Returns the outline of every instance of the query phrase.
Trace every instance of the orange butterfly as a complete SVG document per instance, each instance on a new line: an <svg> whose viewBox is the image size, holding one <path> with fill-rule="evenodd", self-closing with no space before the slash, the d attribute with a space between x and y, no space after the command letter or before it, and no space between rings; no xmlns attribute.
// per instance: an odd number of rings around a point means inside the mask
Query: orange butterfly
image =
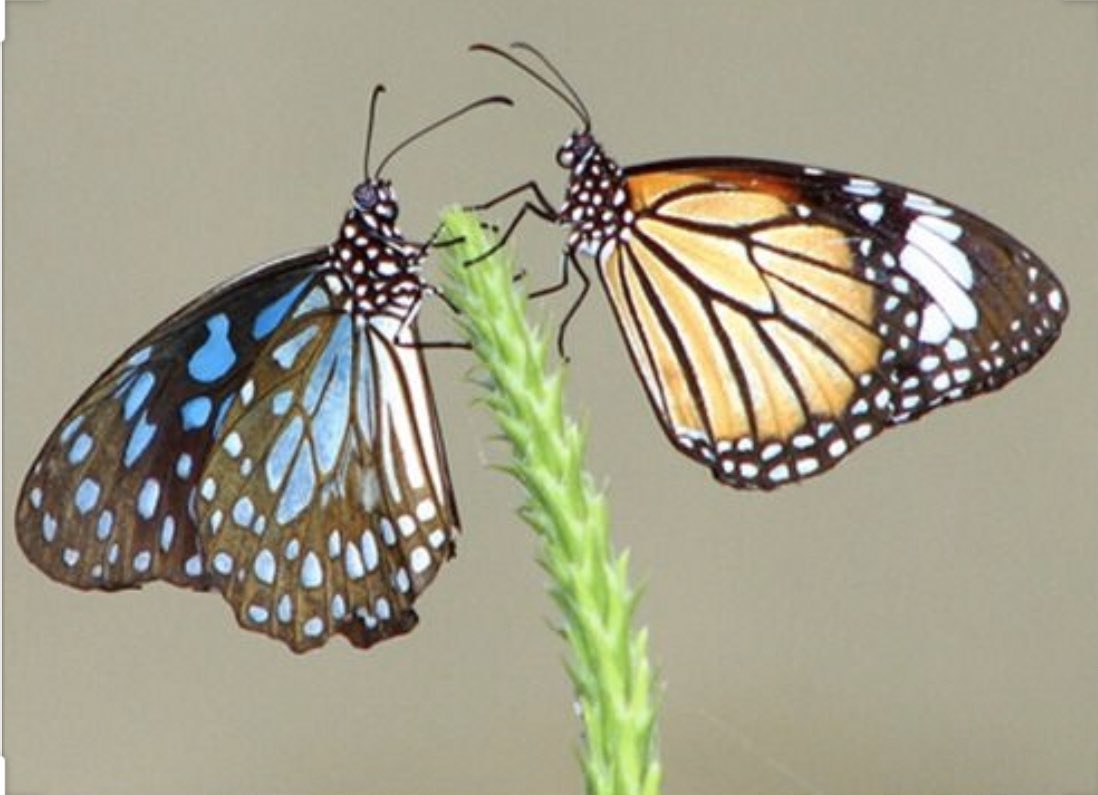
<svg viewBox="0 0 1098 795"><path fill-rule="evenodd" d="M557 161L571 173L564 203L556 209L532 181L480 207L526 192L531 194L505 231L505 240L527 211L569 227L562 287L571 268L589 285L575 255L591 255L655 414L673 445L708 467L719 480L735 487L769 489L828 470L855 448L888 427L915 419L935 407L996 389L1031 367L1056 341L1069 309L1064 289L1049 268L1019 241L984 219L939 199L875 179L799 165L741 158L686 159L620 167L591 134L590 114L574 89L542 54L526 43L512 45L535 56L559 81L560 87L513 54L482 43L471 48L499 55L538 81L573 109L584 125L558 150Z"/></svg>

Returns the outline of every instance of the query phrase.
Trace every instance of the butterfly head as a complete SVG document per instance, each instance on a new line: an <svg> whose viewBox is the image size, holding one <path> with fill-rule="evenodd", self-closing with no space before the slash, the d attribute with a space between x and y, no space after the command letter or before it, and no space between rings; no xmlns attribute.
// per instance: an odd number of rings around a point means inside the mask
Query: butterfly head
<svg viewBox="0 0 1098 795"><path fill-rule="evenodd" d="M588 130L572 132L567 139L558 150L556 156L557 163L563 168L573 171L578 171L585 165L587 160L595 154L600 148L597 142Z"/></svg>
<svg viewBox="0 0 1098 795"><path fill-rule="evenodd" d="M354 189L352 196L354 208L368 225L377 227L386 224L394 223L399 213L399 207L396 195L389 181L375 178L369 178Z"/></svg>

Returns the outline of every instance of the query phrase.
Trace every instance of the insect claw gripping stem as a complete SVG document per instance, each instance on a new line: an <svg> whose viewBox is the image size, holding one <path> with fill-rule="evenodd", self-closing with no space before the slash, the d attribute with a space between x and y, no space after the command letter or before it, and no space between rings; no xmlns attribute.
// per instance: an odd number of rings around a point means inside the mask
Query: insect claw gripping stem
<svg viewBox="0 0 1098 795"><path fill-rule="evenodd" d="M545 370L548 343L544 334L533 331L525 321L525 299L514 286L508 254L488 255L477 268L464 267L471 251L499 251L499 245L487 238L475 217L455 210L443 216L450 233L467 237L466 246L446 250L443 256L449 297L461 312L453 317L471 343L487 376L485 397L514 453L506 468L525 487L528 497L519 514L540 537L539 563L551 579L550 596L561 612L560 633L571 649L566 668L572 683L583 727L580 756L588 795L659 795L661 770L656 753L655 674L647 659L647 634L632 627L638 596L628 584L628 555L616 553L610 540L606 500L583 467L584 432L563 414L563 374Z"/></svg>

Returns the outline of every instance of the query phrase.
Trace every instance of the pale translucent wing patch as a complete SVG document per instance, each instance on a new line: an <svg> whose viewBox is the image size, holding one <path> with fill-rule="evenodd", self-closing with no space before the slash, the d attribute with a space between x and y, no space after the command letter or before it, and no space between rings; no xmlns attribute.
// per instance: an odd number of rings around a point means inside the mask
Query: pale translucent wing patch
<svg viewBox="0 0 1098 795"><path fill-rule="evenodd" d="M419 349L395 347L368 324L361 328L350 315L333 310L321 296L277 333L255 361L253 392L229 411L222 441L210 456L201 478L198 501L199 531L212 579L232 606L242 627L277 637L299 653L324 644L333 633L342 632L361 648L410 630L417 622L411 603L433 577L442 561L451 556L456 522L434 411Z"/></svg>
<svg viewBox="0 0 1098 795"><path fill-rule="evenodd" d="M442 438L429 379L413 327L399 325L390 318L378 317L368 327L369 350L374 358L377 437L380 460L378 487L386 513L379 518L382 542L391 559L389 577L399 593L410 592L413 599L431 583L443 562L453 556L459 524ZM341 630L357 645L371 644L372 620L361 614L359 622L346 623ZM393 341L399 331L399 344Z"/></svg>
<svg viewBox="0 0 1098 795"><path fill-rule="evenodd" d="M249 358L328 255L323 249L262 267L195 300L150 332L114 363L75 404L49 438L25 479L16 512L17 538L28 557L50 577L79 588L123 589L157 578L200 590L209 587L189 505L194 484L211 444L220 411L245 378Z"/></svg>
<svg viewBox="0 0 1098 795"><path fill-rule="evenodd" d="M886 183L762 161L701 162L630 168L626 178L636 222L627 240L601 248L599 270L652 405L673 443L710 467L718 478L738 487L770 488L824 471L884 427L916 418L935 406L997 388L1032 365L1055 340L1068 308L1063 290L1049 269L1020 243L980 218L943 202Z"/></svg>

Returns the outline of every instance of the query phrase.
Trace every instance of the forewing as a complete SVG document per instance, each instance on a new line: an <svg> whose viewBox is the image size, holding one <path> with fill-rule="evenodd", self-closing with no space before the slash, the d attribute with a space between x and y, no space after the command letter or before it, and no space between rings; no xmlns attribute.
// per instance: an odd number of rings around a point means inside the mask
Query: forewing
<svg viewBox="0 0 1098 795"><path fill-rule="evenodd" d="M884 427L912 419L939 405L998 388L1034 364L1057 338L1068 309L1064 290L1046 265L1009 234L963 209L896 185L860 177L765 161L737 160L654 164L626 171L635 224L628 239L600 251L600 273L652 405L674 444L710 467L719 479L739 487L770 488L826 470Z"/></svg>
<svg viewBox="0 0 1098 795"><path fill-rule="evenodd" d="M254 355L328 259L326 248L265 265L196 299L146 335L107 369L74 405L51 434L24 481L16 511L17 540L31 561L50 577L80 588L118 589L159 578L200 590L209 586L196 537L189 497L212 443L219 420L246 378Z"/></svg>

